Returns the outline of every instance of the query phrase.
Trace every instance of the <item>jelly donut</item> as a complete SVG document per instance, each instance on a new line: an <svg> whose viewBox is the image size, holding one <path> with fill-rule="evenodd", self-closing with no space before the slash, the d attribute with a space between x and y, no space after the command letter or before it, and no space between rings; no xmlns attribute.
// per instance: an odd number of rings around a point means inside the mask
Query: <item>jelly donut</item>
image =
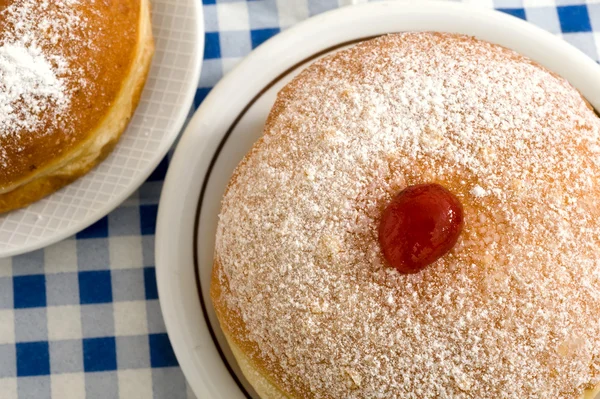
<svg viewBox="0 0 600 399"><path fill-rule="evenodd" d="M467 36L424 32L385 35L315 61L281 90L267 120L264 133L235 170L222 201L216 237L211 294L220 325L244 374L262 398L553 398L578 399L600 385L600 120L580 93L564 79L514 51ZM445 249L424 261L420 251L439 251L416 237L415 229L434 229L439 221ZM438 197L430 193L419 199L413 190L423 184L442 188ZM405 218L439 209L428 228L423 222ZM387 256L381 245L397 245L406 257ZM398 239L390 239L382 223L398 226ZM401 259L419 261L416 271ZM399 214L383 217L394 206Z"/></svg>

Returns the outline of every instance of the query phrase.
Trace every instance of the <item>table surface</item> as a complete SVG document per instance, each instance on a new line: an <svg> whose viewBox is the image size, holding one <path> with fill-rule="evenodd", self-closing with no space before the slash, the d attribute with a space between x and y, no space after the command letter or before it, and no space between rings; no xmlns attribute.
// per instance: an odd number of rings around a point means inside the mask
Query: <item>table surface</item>
<svg viewBox="0 0 600 399"><path fill-rule="evenodd" d="M171 348L159 307L154 264L154 237L159 195L168 165L166 158L142 187L111 214L77 235L50 247L24 255L0 260L0 398L41 399L47 398L136 399L174 399L193 398ZM254 48L279 31L311 16L334 8L364 1L360 0L203 0L206 31L206 40L203 69L194 104L195 109L220 78ZM559 36L579 48L598 62L600 51L600 0L465 0L474 6L493 7L529 21Z"/></svg>

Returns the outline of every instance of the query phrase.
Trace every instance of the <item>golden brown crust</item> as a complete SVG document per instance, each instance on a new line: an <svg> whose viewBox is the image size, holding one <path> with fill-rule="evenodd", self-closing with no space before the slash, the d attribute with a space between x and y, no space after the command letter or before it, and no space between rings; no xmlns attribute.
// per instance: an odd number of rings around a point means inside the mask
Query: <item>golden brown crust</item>
<svg viewBox="0 0 600 399"><path fill-rule="evenodd" d="M307 397L308 392L298 391L295 396L287 393L273 381L272 375L273 369L266 364L259 354L259 349L256 343L248 339L248 332L240 316L232 308L228 307L224 300L224 296L228 294L229 290L226 284L221 284L219 277L221 267L219 262L215 260L212 273L210 293L217 316L222 330L246 378L257 392L260 394L262 399L299 398ZM282 370L275 374L275 379L278 379L277 375L281 375ZM271 395L266 393L271 391Z"/></svg>
<svg viewBox="0 0 600 399"><path fill-rule="evenodd" d="M28 150L20 154L9 156L10 165L0 175L0 213L6 212L26 206L50 194L81 177L106 158L118 142L139 102L150 67L154 49L150 17L150 5L148 0L122 0L115 4L98 2L100 8L96 12L105 12L113 22L107 33L123 38L112 47L106 40L96 44L101 48L107 47L113 49L92 54L99 64L97 80L92 86L98 89L97 97L88 92L89 98L77 97L72 108L77 117L72 121L76 125L72 132L51 131L27 136L25 146ZM9 145L11 138L3 138ZM119 29L123 30L123 36L117 33Z"/></svg>
<svg viewBox="0 0 600 399"><path fill-rule="evenodd" d="M264 371L258 369L241 348L239 348L229 333L224 332L228 344L242 372L254 389L262 399L287 399L291 398L271 381L267 379L267 375Z"/></svg>
<svg viewBox="0 0 600 399"><path fill-rule="evenodd" d="M60 169L51 174L36 179L11 191L4 194L0 194L0 213L8 212L28 205L41 199L67 185L71 183L87 173L94 167L107 157L114 148L120 136L120 134L110 142L105 145L100 152L98 157L87 163L83 163L74 169L62 175Z"/></svg>

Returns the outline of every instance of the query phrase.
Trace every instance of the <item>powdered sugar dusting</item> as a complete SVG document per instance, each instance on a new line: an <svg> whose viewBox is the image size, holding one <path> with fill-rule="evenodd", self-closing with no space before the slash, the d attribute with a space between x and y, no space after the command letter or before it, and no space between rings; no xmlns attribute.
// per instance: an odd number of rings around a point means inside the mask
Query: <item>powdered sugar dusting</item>
<svg viewBox="0 0 600 399"><path fill-rule="evenodd" d="M0 46L0 78L4 86L0 92L0 128L3 134L9 134L18 130L32 131L37 128L40 122L36 115L50 107L59 112L63 112L68 104L68 98L65 93L65 85L57 76L52 66L44 56L40 49L33 47L28 48L11 44ZM16 109L18 103L22 103L21 107L29 107L23 113Z"/></svg>
<svg viewBox="0 0 600 399"><path fill-rule="evenodd" d="M281 92L262 139L236 171L235 179L225 195L217 233L215 257L224 294L215 300L241 317L259 357L283 389L296 392L299 397L332 398L579 398L584 389L600 382L600 120L567 82L511 51L469 38L445 34L407 33L383 37L317 62ZM452 252L417 275L401 275L384 264L376 236L381 209L407 184L439 182L459 197L465 209L465 229ZM235 323L224 326L236 332Z"/></svg>
<svg viewBox="0 0 600 399"><path fill-rule="evenodd" d="M85 22L75 9L80 0L60 0L54 1L42 0L17 0L3 10L1 16L7 26L0 42L0 135L5 136L15 135L35 131L49 121L59 123L70 103L71 92L66 80L73 72L68 69L69 59L63 46L57 45L61 39L65 40L73 37L73 30L82 28Z"/></svg>
<svg viewBox="0 0 600 399"><path fill-rule="evenodd" d="M478 185L475 185L470 191L470 193L476 197L483 197L487 195L487 193L485 189Z"/></svg>

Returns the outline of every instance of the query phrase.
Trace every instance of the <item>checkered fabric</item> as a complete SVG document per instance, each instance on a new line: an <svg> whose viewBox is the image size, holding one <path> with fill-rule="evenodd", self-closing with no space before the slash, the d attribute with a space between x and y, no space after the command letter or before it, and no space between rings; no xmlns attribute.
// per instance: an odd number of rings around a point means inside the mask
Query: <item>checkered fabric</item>
<svg viewBox="0 0 600 399"><path fill-rule="evenodd" d="M164 160L144 185L120 207L91 227L64 241L42 250L8 259L0 259L0 399L86 398L97 399L175 399L192 398L169 342L159 308L153 254L157 204L168 161ZM283 29L316 14L362 0L203 0L206 29L205 61L193 107L199 105L216 82L254 48ZM467 2L476 6L494 7L519 18L526 19L572 43L598 62L600 52L600 0L472 0Z"/></svg>

